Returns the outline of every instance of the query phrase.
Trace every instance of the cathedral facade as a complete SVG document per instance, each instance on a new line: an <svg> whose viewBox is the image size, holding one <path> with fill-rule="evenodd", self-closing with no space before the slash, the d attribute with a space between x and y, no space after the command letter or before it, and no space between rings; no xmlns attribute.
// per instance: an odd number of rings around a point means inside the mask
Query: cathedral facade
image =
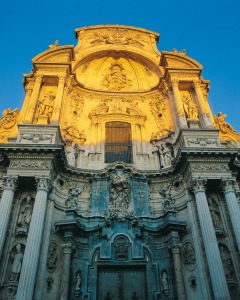
<svg viewBox="0 0 240 300"><path fill-rule="evenodd" d="M24 76L25 99L21 109L8 107L3 111L0 123L0 299L35 300L81 299L96 300L160 300L168 299L191 300L227 300L240 298L240 214L239 201L240 161L240 136L225 119L226 115L220 112L214 116L208 103L209 82L201 76L202 66L183 51L172 50L159 52L156 46L160 34L131 26L107 25L80 28L75 30L77 45L59 45L57 41L46 50L32 59L32 71Z"/></svg>

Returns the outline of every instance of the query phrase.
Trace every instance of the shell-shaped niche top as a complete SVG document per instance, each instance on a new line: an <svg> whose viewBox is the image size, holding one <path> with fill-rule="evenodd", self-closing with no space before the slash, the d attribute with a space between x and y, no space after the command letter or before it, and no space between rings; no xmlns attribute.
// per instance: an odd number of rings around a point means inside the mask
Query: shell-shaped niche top
<svg viewBox="0 0 240 300"><path fill-rule="evenodd" d="M153 32L133 27L125 26L113 26L97 26L81 28L76 30L76 34L78 41L75 51L76 56L74 70L78 82L83 86L90 89L114 92L126 92L147 91L152 89L157 86L162 75L158 66L160 58L160 53L155 46L159 36Z"/></svg>

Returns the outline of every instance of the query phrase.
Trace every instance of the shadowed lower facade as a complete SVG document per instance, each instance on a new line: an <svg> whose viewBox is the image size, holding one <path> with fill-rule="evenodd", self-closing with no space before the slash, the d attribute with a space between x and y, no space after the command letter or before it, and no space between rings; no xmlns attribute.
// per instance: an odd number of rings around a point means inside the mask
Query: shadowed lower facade
<svg viewBox="0 0 240 300"><path fill-rule="evenodd" d="M156 46L159 40L159 34L142 28L114 25L81 27L75 30L77 45L59 45L58 40L45 51L34 57L32 71L24 76L25 98L21 109L7 108L3 111L0 123L0 299L35 300L81 299L96 300L160 300L168 299L191 300L214 299L221 300L240 299L240 219L239 198L240 136L225 119L226 115L220 112L214 116L208 103L209 82L201 76L202 66L187 55L185 50L159 51Z"/></svg>

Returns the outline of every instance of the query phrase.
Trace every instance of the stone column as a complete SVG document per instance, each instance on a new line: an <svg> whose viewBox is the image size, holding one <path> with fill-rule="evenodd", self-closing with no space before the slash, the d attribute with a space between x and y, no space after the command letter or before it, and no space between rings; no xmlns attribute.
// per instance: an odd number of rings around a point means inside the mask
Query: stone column
<svg viewBox="0 0 240 300"><path fill-rule="evenodd" d="M35 113L37 102L39 95L42 81L43 77L43 75L41 74L36 74L36 76L34 86L29 103L27 111L25 118L24 123L31 123L33 122L33 118Z"/></svg>
<svg viewBox="0 0 240 300"><path fill-rule="evenodd" d="M178 300L186 300L185 286L184 283L182 271L181 255L181 247L182 247L181 243L176 243L174 244L173 244L169 247L172 253L173 257L174 268L176 281L177 288Z"/></svg>
<svg viewBox="0 0 240 300"><path fill-rule="evenodd" d="M33 300L33 295L38 265L44 225L48 192L50 188L50 182L49 178L43 176L36 178L37 182L37 192L30 224L24 256L22 266L16 298L16 300Z"/></svg>
<svg viewBox="0 0 240 300"><path fill-rule="evenodd" d="M184 112L183 105L180 93L178 87L178 80L174 80L176 79L172 80L172 86L174 97L175 104L177 112L178 117L179 119L179 123L181 128L185 128L188 127L187 124L186 117Z"/></svg>
<svg viewBox="0 0 240 300"><path fill-rule="evenodd" d="M101 145L102 141L101 130L101 123L97 123L97 141L96 148L96 152L99 153L101 152Z"/></svg>
<svg viewBox="0 0 240 300"><path fill-rule="evenodd" d="M63 254L63 265L62 269L61 288L61 295L60 299L63 300L67 300L68 298L68 294L69 280L70 272L71 256L73 249L74 251L74 246L69 242L62 244Z"/></svg>
<svg viewBox="0 0 240 300"><path fill-rule="evenodd" d="M26 113L27 115L27 111L29 104L33 88L31 88L27 86L25 89L26 90L26 94L22 109L20 113L20 122L23 122L24 124Z"/></svg>
<svg viewBox="0 0 240 300"><path fill-rule="evenodd" d="M5 180L4 187L1 200L0 203L0 259L1 257L2 251L4 244L6 234L10 215L15 191L17 182L17 176L5 176L4 179Z"/></svg>
<svg viewBox="0 0 240 300"><path fill-rule="evenodd" d="M64 89L65 81L65 76L59 76L58 79L58 87L56 97L54 102L53 113L51 117L51 124L58 124L59 122L60 115L62 102Z"/></svg>
<svg viewBox="0 0 240 300"><path fill-rule="evenodd" d="M226 201L232 225L234 231L235 237L237 244L239 252L240 254L240 210L237 198L235 193L234 186L234 181L229 179L227 180L223 180L223 188Z"/></svg>
<svg viewBox="0 0 240 300"><path fill-rule="evenodd" d="M205 103L205 99L204 99L202 91L200 85L200 81L196 80L194 80L193 83L194 83L194 87L198 100L199 106L200 104L200 109L202 113L205 125L207 126L205 127L212 127L211 119L210 118L210 114Z"/></svg>
<svg viewBox="0 0 240 300"><path fill-rule="evenodd" d="M230 297L226 280L223 267L218 245L215 232L210 213L206 196L205 191L205 180L198 178L200 179L193 180L192 185L195 197L202 236L203 241L210 275L214 294L216 300L230 300Z"/></svg>

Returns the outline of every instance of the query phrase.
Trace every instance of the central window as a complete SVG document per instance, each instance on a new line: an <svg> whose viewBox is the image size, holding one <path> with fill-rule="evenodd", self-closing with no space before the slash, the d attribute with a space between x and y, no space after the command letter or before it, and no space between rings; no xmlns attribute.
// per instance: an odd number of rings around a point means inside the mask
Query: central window
<svg viewBox="0 0 240 300"><path fill-rule="evenodd" d="M111 121L113 122L107 122L105 126L106 126L105 131L105 162L108 163L112 163L118 161L124 162L127 163L132 163L132 142L131 125L130 123L115 121Z"/></svg>

